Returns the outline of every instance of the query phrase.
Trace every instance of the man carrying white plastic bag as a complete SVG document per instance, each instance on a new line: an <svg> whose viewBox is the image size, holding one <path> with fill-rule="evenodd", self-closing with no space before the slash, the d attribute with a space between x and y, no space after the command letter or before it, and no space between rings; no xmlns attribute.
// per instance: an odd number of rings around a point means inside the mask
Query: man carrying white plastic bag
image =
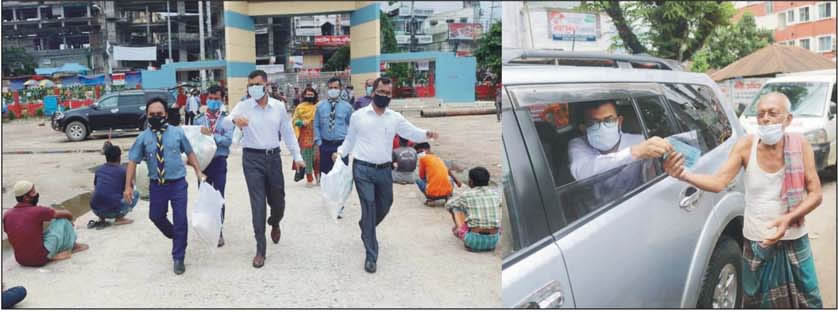
<svg viewBox="0 0 838 312"><path fill-rule="evenodd" d="M216 248L221 232L221 209L224 204L224 199L218 191L210 185L206 183L201 183L199 187L198 199L190 217L192 227L202 242L213 252Z"/></svg>
<svg viewBox="0 0 838 312"><path fill-rule="evenodd" d="M342 161L336 161L332 169L325 175L321 177L321 192L325 200L326 207L332 219L337 219L341 218L341 212L344 205L351 193L353 185L353 181L352 170Z"/></svg>

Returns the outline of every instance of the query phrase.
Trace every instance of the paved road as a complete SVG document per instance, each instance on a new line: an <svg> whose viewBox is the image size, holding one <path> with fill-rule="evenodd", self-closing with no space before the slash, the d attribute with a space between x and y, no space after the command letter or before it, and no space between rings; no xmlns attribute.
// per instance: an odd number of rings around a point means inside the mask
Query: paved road
<svg viewBox="0 0 838 312"><path fill-rule="evenodd" d="M806 219L807 225L810 235L821 294L825 308L836 308L836 185L835 178L822 179L823 197L822 204L811 213Z"/></svg>
<svg viewBox="0 0 838 312"><path fill-rule="evenodd" d="M172 274L171 242L163 237L148 219L148 203L142 200L130 216L137 221L133 224L91 231L82 226L94 217L89 213L75 221L80 242L90 243L91 249L68 260L39 268L23 268L15 262L9 249L3 249L3 279L6 286L25 285L29 295L19 308L124 308L184 308L355 307L496 307L500 305L500 260L497 253L469 253L450 233L450 216L441 208L425 207L414 185L394 185L395 201L390 213L378 229L381 250L377 274L363 272L364 254L357 222L360 216L360 207L354 190L346 209L346 218L337 222L330 219L320 200L318 188L306 188L304 183L287 182L287 214L282 222L283 236L279 246L269 243L266 266L257 270L250 265L255 251L250 212L242 170L240 152L234 152L229 161L227 194L228 202L225 235L227 245L220 249L206 248L194 233L190 233L186 261L187 272L180 277ZM103 162L103 155L86 154L3 155L3 207L10 207L14 200L10 192L15 180L25 176L40 185L41 201L49 205L91 190L92 174L88 169ZM412 118L416 123L442 132L443 137L432 144L439 154L469 164L480 163L498 172L499 155L488 153L484 144L473 140L460 141L446 134L463 133L464 138L481 137L499 141L499 126L493 115L470 117L424 119ZM67 144L64 137L47 129L21 122L3 126L4 148L58 148L68 146L102 147L103 139ZM291 181L290 155L283 155L286 181ZM190 201L194 203L197 192L194 177L190 174ZM465 158L476 153L485 155L479 160ZM133 138L118 139L127 146Z"/></svg>

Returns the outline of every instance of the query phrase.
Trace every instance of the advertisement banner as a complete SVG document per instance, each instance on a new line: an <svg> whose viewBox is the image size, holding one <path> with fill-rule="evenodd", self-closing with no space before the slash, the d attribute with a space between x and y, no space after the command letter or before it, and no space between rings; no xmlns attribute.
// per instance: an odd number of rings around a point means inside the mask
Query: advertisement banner
<svg viewBox="0 0 838 312"><path fill-rule="evenodd" d="M720 88L722 92L728 100L732 108L737 109L739 106L746 107L751 104L761 88L770 78L746 78L742 79L730 79L723 82L719 83Z"/></svg>
<svg viewBox="0 0 838 312"><path fill-rule="evenodd" d="M256 65L256 69L265 71L265 72L269 74L274 73L281 73L285 72L284 65L285 64L273 64L271 65Z"/></svg>
<svg viewBox="0 0 838 312"><path fill-rule="evenodd" d="M428 44L432 43L432 36L430 35L416 35L417 43L420 44ZM396 35L396 40L398 44L409 44L410 42L410 35Z"/></svg>
<svg viewBox="0 0 838 312"><path fill-rule="evenodd" d="M417 64L417 70L421 71L425 71L429 70L429 61L418 61Z"/></svg>
<svg viewBox="0 0 838 312"><path fill-rule="evenodd" d="M112 85L125 85L125 74L123 73L113 73L111 76Z"/></svg>
<svg viewBox="0 0 838 312"><path fill-rule="evenodd" d="M554 11L549 11L548 16L551 38L556 41L596 41L597 35L597 17L593 14L573 13Z"/></svg>
<svg viewBox="0 0 838 312"><path fill-rule="evenodd" d="M458 40L475 40L479 38L482 32L482 24L457 23L448 23L449 29L449 39Z"/></svg>
<svg viewBox="0 0 838 312"><path fill-rule="evenodd" d="M315 45L320 46L342 46L346 45L350 43L350 39L349 35L341 35L339 36L315 36Z"/></svg>
<svg viewBox="0 0 838 312"><path fill-rule="evenodd" d="M303 60L303 56L291 56L290 59L290 63L292 64L292 68L295 69L299 69L303 68L304 61Z"/></svg>
<svg viewBox="0 0 838 312"><path fill-rule="evenodd" d="M295 35L298 36L319 36L323 33L322 32L320 27L315 27L311 28L296 28L295 31Z"/></svg>
<svg viewBox="0 0 838 312"><path fill-rule="evenodd" d="M143 47L135 47L113 46L113 52L114 60L141 61L157 61L157 46Z"/></svg>

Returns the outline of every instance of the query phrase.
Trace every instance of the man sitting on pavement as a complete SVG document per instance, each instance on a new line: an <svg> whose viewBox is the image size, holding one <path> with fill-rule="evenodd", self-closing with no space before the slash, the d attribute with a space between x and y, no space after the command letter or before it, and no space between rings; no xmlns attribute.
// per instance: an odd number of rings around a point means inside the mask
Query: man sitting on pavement
<svg viewBox="0 0 838 312"><path fill-rule="evenodd" d="M121 149L117 146L108 144L105 148L106 163L95 172L94 181L95 190L93 196L90 201L90 207L94 214L99 217L99 221L91 220L87 227L101 229L109 225L106 219L115 218L115 225L129 224L134 221L125 217L136 205L139 195L138 191L133 191L133 199L130 205L123 200L123 193L125 181L126 169L121 166Z"/></svg>
<svg viewBox="0 0 838 312"><path fill-rule="evenodd" d="M453 190L453 182L460 188L461 184L456 178L451 170L447 167L442 159L432 153L428 143L420 143L413 146L418 154L419 166L419 177L416 181L417 186L426 197L425 205L430 205L433 201L440 200L446 200L451 197Z"/></svg>
<svg viewBox="0 0 838 312"><path fill-rule="evenodd" d="M392 174L394 183L403 184L412 184L417 179L416 176L415 171L417 164L417 153L415 149L411 147L408 147L408 140L397 136L399 142L399 146L393 150L393 167Z"/></svg>
<svg viewBox="0 0 838 312"><path fill-rule="evenodd" d="M26 181L19 181L14 186L14 194L18 204L3 215L3 227L13 248L16 261L23 266L39 267L45 265L49 262L68 259L75 253L83 251L89 248L87 244L76 243L76 235L72 223L73 217L72 213L66 210L58 210L46 207L38 206L39 194L32 182ZM49 227L44 231L44 222L49 222Z"/></svg>
<svg viewBox="0 0 838 312"><path fill-rule="evenodd" d="M500 206L501 202L499 194L488 186L490 178L488 170L483 167L475 167L469 171L469 185L471 189L454 198L446 204L454 222L453 234L464 241L465 248L470 251L490 251L494 249L499 239L498 229L500 224Z"/></svg>

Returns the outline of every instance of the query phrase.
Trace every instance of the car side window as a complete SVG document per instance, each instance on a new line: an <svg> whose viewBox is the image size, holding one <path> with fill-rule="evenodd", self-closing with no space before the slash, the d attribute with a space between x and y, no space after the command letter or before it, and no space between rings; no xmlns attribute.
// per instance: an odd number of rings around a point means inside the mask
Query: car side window
<svg viewBox="0 0 838 312"><path fill-rule="evenodd" d="M650 123L645 130L638 115L665 116L666 111L658 94L648 88L660 88L648 83L624 83L620 84L573 84L518 87L512 92L518 106L520 123L533 123L540 146L528 147L530 154L541 152L551 171L557 200L547 209L556 209L564 220L552 220L560 215L550 216L551 227L562 223L562 228L625 199L634 191L659 175L658 167L653 160L633 160L628 149L644 141L647 131L653 135L667 135L674 131L670 123ZM600 109L605 105L613 105L617 115L622 118L622 123L592 123L587 115L593 109ZM600 129L598 136L613 129L619 130L618 142L614 143L590 143L589 131L582 131L583 127ZM605 152L596 145L611 144L613 148Z"/></svg>
<svg viewBox="0 0 838 312"><path fill-rule="evenodd" d="M677 84L664 84L664 93L676 123L680 128L681 132L695 131L697 138L697 144L703 155L728 139L732 134L732 128L722 106L711 88L699 85Z"/></svg>
<svg viewBox="0 0 838 312"><path fill-rule="evenodd" d="M122 107L129 107L140 106L144 105L143 96L144 95L128 95L120 96L119 99L119 106Z"/></svg>
<svg viewBox="0 0 838 312"><path fill-rule="evenodd" d="M104 98L98 102L97 106L100 108L110 109L111 108L116 108L118 103L117 104L118 96L111 96L109 97Z"/></svg>

